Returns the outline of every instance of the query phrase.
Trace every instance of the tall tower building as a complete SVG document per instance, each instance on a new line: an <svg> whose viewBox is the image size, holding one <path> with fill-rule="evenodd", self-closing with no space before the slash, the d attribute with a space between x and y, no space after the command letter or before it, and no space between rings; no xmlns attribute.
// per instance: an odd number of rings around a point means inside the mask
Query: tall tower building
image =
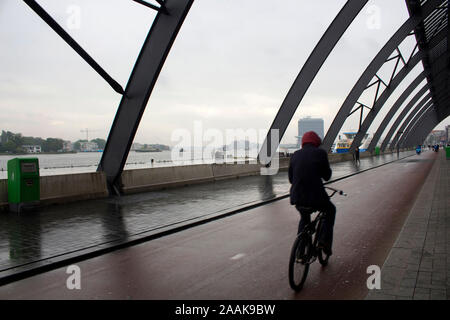
<svg viewBox="0 0 450 320"><path fill-rule="evenodd" d="M313 131L317 133L322 140L324 137L324 122L322 118L317 118L305 117L307 118L302 118L298 120L298 129L297 144L299 148L301 145L301 140L304 133L309 131Z"/></svg>

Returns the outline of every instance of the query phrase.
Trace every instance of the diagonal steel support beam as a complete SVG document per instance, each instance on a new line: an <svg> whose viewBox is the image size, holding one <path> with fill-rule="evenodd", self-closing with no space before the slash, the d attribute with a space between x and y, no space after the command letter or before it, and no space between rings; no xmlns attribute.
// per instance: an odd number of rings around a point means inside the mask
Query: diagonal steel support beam
<svg viewBox="0 0 450 320"><path fill-rule="evenodd" d="M411 83L400 96L392 106L382 121L377 130L373 136L371 141L367 149L370 152L372 152L377 144L381 136L388 124L394 116L401 106L410 95L415 88L424 80L426 76L426 72L421 72ZM423 86L422 89L417 92L416 96L418 95L417 100L428 90L428 86Z"/></svg>
<svg viewBox="0 0 450 320"><path fill-rule="evenodd" d="M138 127L151 93L156 82L165 60L170 50L178 32L194 0L166 0L164 3L169 14L158 12L141 50L125 90L126 95L121 100L97 171L104 171L106 176L110 193L120 194L121 186L120 177L124 167L129 151Z"/></svg>
<svg viewBox="0 0 450 320"><path fill-rule="evenodd" d="M349 26L367 2L367 0L348 0L328 28L306 61L291 87L280 108L270 128L260 151L258 158L267 164L275 153L282 138L294 114L313 80L330 53ZM278 130L278 141L271 141L271 134L272 130ZM267 155L263 151L267 150Z"/></svg>
<svg viewBox="0 0 450 320"><path fill-rule="evenodd" d="M389 87L386 88L381 95L376 101L372 108L368 114L365 118L356 135L350 147L349 152L353 152L356 148L356 147L361 145L362 140L366 134L370 126L385 103L398 86L423 57L423 53L417 52L413 57L408 64L403 67L391 81ZM423 80L422 78L419 82Z"/></svg>
<svg viewBox="0 0 450 320"><path fill-rule="evenodd" d="M394 115L403 102L400 101L410 89L415 89L411 87L415 84L415 80L405 91L400 97L394 105L393 105L374 135L372 140L368 148L369 152L373 150L377 144L381 136L390 120ZM431 85L428 82L425 90L425 86L420 90L420 94L415 96L411 101L416 101L411 104L408 102L408 106L404 108L402 112L389 131L386 137L381 146L381 150L384 151L392 136L395 130L400 124L401 120L405 117L407 113L413 105L423 94L427 89L431 89ZM435 36L426 47L426 51L432 50L443 38L443 34L441 31L436 38ZM448 57L448 53L446 53L441 55L438 59L443 61ZM428 79L429 74L426 74Z"/></svg>
<svg viewBox="0 0 450 320"><path fill-rule="evenodd" d="M83 48L51 17L36 1L32 0L22 0L38 15L70 46L110 85L117 93L124 94L124 91L120 84L113 79Z"/></svg>
<svg viewBox="0 0 450 320"><path fill-rule="evenodd" d="M379 52L372 61L361 76L347 97L331 125L324 139L322 147L327 151L329 151L344 123L347 117L346 116L353 107L369 82L375 75L392 53L406 37L408 37L413 29L439 5L443 2L439 0L428 0L425 4L420 15L413 15L400 27Z"/></svg>
<svg viewBox="0 0 450 320"><path fill-rule="evenodd" d="M368 148L369 151L372 151L378 141L381 134L384 130L390 120L397 111L401 104L412 91L422 81L430 75L428 70L421 73L408 87L402 94L397 101L391 108L376 132ZM378 107L371 111L364 121L369 120L370 122L366 128L364 129L368 130L377 113L380 109L386 100L382 101L380 96L382 104ZM436 63L444 62L448 55L445 53L439 56L436 60ZM385 90L390 94L396 88L394 87L388 88ZM421 51L421 57L423 58L425 52ZM411 65L411 68L407 69L407 70L411 71L414 66L415 65ZM396 78L401 75L402 70L397 74ZM410 60L412 62L419 53ZM404 77L398 80L403 81ZM350 151L354 151L354 149L350 149ZM404 68L408 67L406 64ZM361 135L360 139L363 139ZM404 76L408 75L406 73ZM392 82L394 83L395 79Z"/></svg>

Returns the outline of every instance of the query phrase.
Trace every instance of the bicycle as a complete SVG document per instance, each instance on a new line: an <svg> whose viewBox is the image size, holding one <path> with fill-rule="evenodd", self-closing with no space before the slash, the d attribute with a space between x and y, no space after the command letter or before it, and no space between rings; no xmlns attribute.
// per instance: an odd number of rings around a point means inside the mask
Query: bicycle
<svg viewBox="0 0 450 320"><path fill-rule="evenodd" d="M292 247L289 262L289 283L292 289L299 292L303 287L309 270L309 266L318 258L321 265L325 267L328 263L329 255L323 252L322 248L318 248L318 239L323 227L323 223L325 215L322 211L315 218L315 219L305 226L304 230L300 233L297 236ZM338 190L330 187L324 187L333 191L329 197L331 198L337 193L344 196L347 196L342 190ZM300 207L301 212L312 214L318 210L308 207Z"/></svg>

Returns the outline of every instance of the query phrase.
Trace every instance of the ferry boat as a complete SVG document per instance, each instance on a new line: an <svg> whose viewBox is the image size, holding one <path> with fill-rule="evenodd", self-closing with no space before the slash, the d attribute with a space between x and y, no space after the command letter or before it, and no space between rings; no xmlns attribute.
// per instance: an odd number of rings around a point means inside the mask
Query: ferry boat
<svg viewBox="0 0 450 320"><path fill-rule="evenodd" d="M352 131L349 132L344 132L341 134L345 137L341 137L341 135L340 135L335 147L335 153L344 153L348 152L358 132ZM363 139L362 145L360 147L360 152L362 152L366 151L368 145L369 145L371 138L369 141L368 137L369 133L366 133Z"/></svg>

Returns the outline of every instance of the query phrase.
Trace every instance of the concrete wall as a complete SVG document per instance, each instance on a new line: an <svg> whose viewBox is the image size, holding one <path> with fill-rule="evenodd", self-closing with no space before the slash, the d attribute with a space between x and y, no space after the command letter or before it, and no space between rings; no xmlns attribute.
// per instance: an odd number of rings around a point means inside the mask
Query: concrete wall
<svg viewBox="0 0 450 320"><path fill-rule="evenodd" d="M60 203L66 203L72 201L82 200L107 197L108 193L106 185L106 178L103 172L96 172L92 173L72 174L63 175L45 176L40 177L41 203L45 205ZM0 206L3 210L8 206L7 179L2 179L0 182Z"/></svg>
<svg viewBox="0 0 450 320"><path fill-rule="evenodd" d="M7 187L7 179L4 179L0 180L0 206L8 205L7 204L8 200Z"/></svg>
<svg viewBox="0 0 450 320"><path fill-rule="evenodd" d="M251 164L237 163L239 164L207 164L183 166L155 168L128 170L124 171L122 175L122 189L126 194L174 187L233 178L252 175L258 175L260 172L261 165L249 163ZM289 163L289 159L280 159L279 164L281 170L286 169Z"/></svg>
<svg viewBox="0 0 450 320"><path fill-rule="evenodd" d="M214 180L213 171L211 165L193 165L191 166L185 166L167 167L129 170L125 170L122 174L122 188L125 193L131 193L147 191L170 187L180 186L197 183L212 181Z"/></svg>
<svg viewBox="0 0 450 320"><path fill-rule="evenodd" d="M49 204L96 198L107 197L108 195L108 191L106 185L106 178L103 172L94 172L92 173L70 174L66 175L44 176L40 177L41 202L44 204Z"/></svg>
<svg viewBox="0 0 450 320"><path fill-rule="evenodd" d="M236 164L208 164L184 166L151 168L145 169L125 170L122 175L122 186L124 193L133 193L174 187L246 176L260 174L261 165L251 163L249 164L240 163ZM42 204L66 203L71 201L108 197L105 174L101 172L94 173L70 174L64 175L46 176L42 176L40 180L41 196L41 200ZM7 208L7 180L0 180L0 208ZM352 160L352 154L330 154L329 159L330 163ZM289 165L289 158L279 158L279 170L286 170ZM360 154L361 158L372 156L368 151Z"/></svg>

